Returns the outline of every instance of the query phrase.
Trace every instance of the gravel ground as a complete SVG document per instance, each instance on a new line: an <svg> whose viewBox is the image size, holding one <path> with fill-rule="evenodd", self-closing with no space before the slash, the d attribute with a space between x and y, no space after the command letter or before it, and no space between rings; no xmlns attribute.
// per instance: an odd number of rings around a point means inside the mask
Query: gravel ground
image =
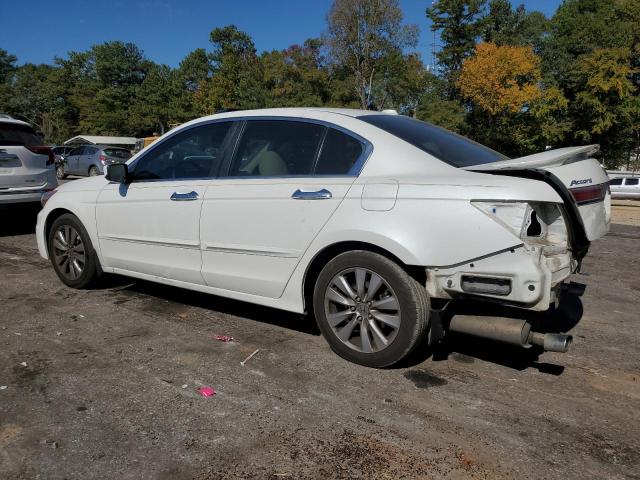
<svg viewBox="0 0 640 480"><path fill-rule="evenodd" d="M568 354L520 350L485 341L451 335L431 356L423 349L398 369L375 370L349 364L332 353L310 320L292 314L140 281L112 278L100 288L88 291L71 290L59 282L50 266L36 254L33 210L12 208L0 210L0 464L0 479L78 479L349 478L420 478L475 479L518 478L606 479L640 478L640 320L637 311L640 294L640 228L615 224L607 237L594 243L578 280L588 285L584 298L567 300L560 312L534 317L557 331L573 326L574 344ZM454 306L454 314L519 315L523 312L469 304ZM196 390L202 386L212 386L218 394L204 399ZM228 344L211 339L214 334L230 334L236 339ZM240 362L258 348L259 352L243 367Z"/></svg>

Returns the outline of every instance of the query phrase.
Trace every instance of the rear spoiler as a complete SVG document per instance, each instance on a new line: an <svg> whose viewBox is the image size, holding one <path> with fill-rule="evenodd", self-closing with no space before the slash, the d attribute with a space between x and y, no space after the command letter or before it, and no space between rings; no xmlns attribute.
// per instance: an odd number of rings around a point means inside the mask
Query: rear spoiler
<svg viewBox="0 0 640 480"><path fill-rule="evenodd" d="M560 148L513 159L509 159L485 164L462 167L466 170L477 171L510 170L514 170L565 165L593 157L599 152L600 148L597 144L584 146Z"/></svg>

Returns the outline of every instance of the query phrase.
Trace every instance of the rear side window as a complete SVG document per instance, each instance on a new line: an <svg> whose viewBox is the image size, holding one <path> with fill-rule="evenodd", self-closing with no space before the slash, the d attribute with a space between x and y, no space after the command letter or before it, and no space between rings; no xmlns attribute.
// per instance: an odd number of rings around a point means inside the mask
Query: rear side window
<svg viewBox="0 0 640 480"><path fill-rule="evenodd" d="M393 115L384 114L380 115L367 115L356 118L375 126L407 142L446 163L455 167L464 167L489 163L508 159L504 155L469 139L432 124L400 115Z"/></svg>
<svg viewBox="0 0 640 480"><path fill-rule="evenodd" d="M122 149L108 148L109 149L104 149L104 152L106 156L119 159L124 159L124 160L128 159L132 156L130 152L126 150Z"/></svg>
<svg viewBox="0 0 640 480"><path fill-rule="evenodd" d="M314 173L320 175L347 175L356 162L364 152L364 146L361 142L350 136L330 127L323 143L321 152Z"/></svg>
<svg viewBox="0 0 640 480"><path fill-rule="evenodd" d="M31 127L25 125L0 122L0 145L7 146L42 145L42 140Z"/></svg>
<svg viewBox="0 0 640 480"><path fill-rule="evenodd" d="M610 180L610 185L621 185L623 179L621 178L617 178Z"/></svg>
<svg viewBox="0 0 640 480"><path fill-rule="evenodd" d="M250 120L247 124L234 156L230 176L244 176L257 177L307 175L311 174L321 138L324 131L324 126L311 123L276 120Z"/></svg>
<svg viewBox="0 0 640 480"><path fill-rule="evenodd" d="M626 178L625 181L625 185L628 186L635 186L639 184L639 179L637 178Z"/></svg>

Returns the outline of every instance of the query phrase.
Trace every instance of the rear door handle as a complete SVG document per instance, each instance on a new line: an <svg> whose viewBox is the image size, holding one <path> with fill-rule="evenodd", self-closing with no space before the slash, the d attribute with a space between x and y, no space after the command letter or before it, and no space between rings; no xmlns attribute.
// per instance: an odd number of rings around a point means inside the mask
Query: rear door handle
<svg viewBox="0 0 640 480"><path fill-rule="evenodd" d="M171 195L170 200L175 201L193 201L198 199L199 197L197 192L193 191L186 193L175 192Z"/></svg>
<svg viewBox="0 0 640 480"><path fill-rule="evenodd" d="M304 200L311 200L332 199L332 193L328 190L323 188L323 189L316 191L303 191L299 189L293 193L291 198L295 199Z"/></svg>

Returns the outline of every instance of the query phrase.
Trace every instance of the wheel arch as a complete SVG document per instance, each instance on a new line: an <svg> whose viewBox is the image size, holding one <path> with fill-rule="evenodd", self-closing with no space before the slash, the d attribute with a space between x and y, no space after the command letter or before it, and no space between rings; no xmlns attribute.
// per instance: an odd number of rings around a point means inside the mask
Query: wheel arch
<svg viewBox="0 0 640 480"><path fill-rule="evenodd" d="M48 254L49 244L49 234L52 226L56 219L65 214L69 214L73 215L77 217L75 213L65 208L59 207L49 212L46 218L43 231L45 243L45 247Z"/></svg>
<svg viewBox="0 0 640 480"><path fill-rule="evenodd" d="M326 263L337 256L348 251L361 250L377 253L393 261L399 265L412 277L424 285L426 281L426 272L423 267L407 264L396 255L390 251L384 248L374 244L362 241L340 241L327 246L317 252L306 268L302 284L303 302L303 307L308 313L313 311L306 306L312 305L313 291L318 276Z"/></svg>

